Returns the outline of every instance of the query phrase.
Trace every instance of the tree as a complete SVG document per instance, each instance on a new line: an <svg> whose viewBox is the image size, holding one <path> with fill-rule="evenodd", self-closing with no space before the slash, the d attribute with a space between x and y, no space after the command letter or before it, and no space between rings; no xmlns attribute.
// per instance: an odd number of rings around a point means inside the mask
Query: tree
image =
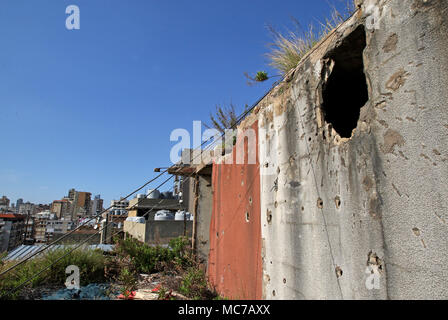
<svg viewBox="0 0 448 320"><path fill-rule="evenodd" d="M238 120L238 116L236 114L235 107L232 102L229 107L223 107L219 105L216 105L216 111L214 114L210 113L210 119L212 128L213 127L219 131L224 134L226 130L233 128L237 125ZM247 104L245 108L247 110ZM207 124L206 126L210 128Z"/></svg>

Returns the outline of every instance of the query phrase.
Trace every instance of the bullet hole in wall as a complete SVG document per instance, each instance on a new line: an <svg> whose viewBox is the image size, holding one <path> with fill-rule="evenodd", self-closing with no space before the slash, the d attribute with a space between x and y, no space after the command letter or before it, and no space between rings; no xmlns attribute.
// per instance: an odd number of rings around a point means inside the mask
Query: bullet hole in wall
<svg viewBox="0 0 448 320"><path fill-rule="evenodd" d="M266 219L267 217L267 221L269 224L272 220L272 215L270 210L267 210L267 215Z"/></svg>
<svg viewBox="0 0 448 320"><path fill-rule="evenodd" d="M323 200L320 198L318 198L317 203L318 208L322 209L323 207Z"/></svg>
<svg viewBox="0 0 448 320"><path fill-rule="evenodd" d="M335 199L335 204L337 209L339 209L341 205L341 200L339 196L336 196Z"/></svg>
<svg viewBox="0 0 448 320"><path fill-rule="evenodd" d="M341 45L329 52L324 58L332 60L335 64L327 82L323 86L322 91L323 101L322 108L325 121L331 124L337 133L344 138L350 138L352 134L353 129L355 129L360 116L360 110L368 100L368 91L365 73L364 74L363 52L366 47L366 36L364 26L361 25L342 41Z"/></svg>
<svg viewBox="0 0 448 320"><path fill-rule="evenodd" d="M270 282L270 276L269 275L265 275L265 280L268 282Z"/></svg>
<svg viewBox="0 0 448 320"><path fill-rule="evenodd" d="M420 229L415 227L415 228L412 229L415 235L415 236L419 237L421 234Z"/></svg>
<svg viewBox="0 0 448 320"><path fill-rule="evenodd" d="M246 218L246 222L249 222L250 220L250 216L249 212L246 212L245 217Z"/></svg>
<svg viewBox="0 0 448 320"><path fill-rule="evenodd" d="M338 278L342 277L343 273L342 269L338 266L337 266L335 270L336 274Z"/></svg>
<svg viewBox="0 0 448 320"><path fill-rule="evenodd" d="M377 254L371 251L368 254L367 266L376 266L379 272L382 273L383 271L383 260L379 258Z"/></svg>

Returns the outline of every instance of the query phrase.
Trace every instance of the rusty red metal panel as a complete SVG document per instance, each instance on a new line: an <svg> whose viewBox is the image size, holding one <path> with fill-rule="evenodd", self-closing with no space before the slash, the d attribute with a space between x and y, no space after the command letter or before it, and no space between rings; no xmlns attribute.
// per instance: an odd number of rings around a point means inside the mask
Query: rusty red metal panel
<svg viewBox="0 0 448 320"><path fill-rule="evenodd" d="M256 164L247 164L247 156L244 164L236 164L236 158L235 146L233 152L233 164L213 164L213 174L212 178L213 192L213 209L210 230L210 247L208 273L209 280L219 293L225 297L236 299L262 299L262 270L261 247L260 202L260 173L257 146L253 146L256 150ZM256 133L258 144L258 125L256 121L251 127ZM247 155L248 142L244 148Z"/></svg>

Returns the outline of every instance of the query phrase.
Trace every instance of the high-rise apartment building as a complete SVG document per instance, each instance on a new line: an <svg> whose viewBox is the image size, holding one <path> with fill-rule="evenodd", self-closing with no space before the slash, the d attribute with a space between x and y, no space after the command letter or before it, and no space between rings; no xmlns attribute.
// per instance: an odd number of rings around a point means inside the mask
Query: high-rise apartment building
<svg viewBox="0 0 448 320"><path fill-rule="evenodd" d="M90 213L92 216L95 215L103 210L103 200L100 195L97 195L93 198L95 199L91 201L91 211Z"/></svg>
<svg viewBox="0 0 448 320"><path fill-rule="evenodd" d="M63 200L57 200L53 201L51 208L51 212L55 214L56 215L58 219L64 218L68 218L71 219L71 208L72 206L69 200L65 199L61 199Z"/></svg>
<svg viewBox="0 0 448 320"><path fill-rule="evenodd" d="M80 217L84 217L90 214L91 210L91 193L87 192L81 192L74 189L70 189L66 198L71 202L71 219L75 219Z"/></svg>
<svg viewBox="0 0 448 320"><path fill-rule="evenodd" d="M2 196L4 197L0 198L0 210L6 211L9 207L10 203L10 201L6 196Z"/></svg>
<svg viewBox="0 0 448 320"><path fill-rule="evenodd" d="M13 249L22 243L25 229L25 217L20 215L12 214L0 214L0 253L5 251L9 251Z"/></svg>
<svg viewBox="0 0 448 320"><path fill-rule="evenodd" d="M20 207L23 203L24 202L22 198L18 198L20 199L17 199L16 203L15 210L14 212L18 213L20 208Z"/></svg>

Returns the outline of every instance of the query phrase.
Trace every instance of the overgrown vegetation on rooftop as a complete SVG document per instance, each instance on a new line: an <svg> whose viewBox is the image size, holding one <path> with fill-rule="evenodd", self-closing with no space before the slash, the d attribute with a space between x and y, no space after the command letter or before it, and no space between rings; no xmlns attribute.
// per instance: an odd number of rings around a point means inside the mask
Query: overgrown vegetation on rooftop
<svg viewBox="0 0 448 320"><path fill-rule="evenodd" d="M171 240L168 247L154 246L150 246L132 238L118 241L114 254L114 259L108 262L108 266L106 266L108 276L115 278L123 287L123 293L128 293L136 288L137 280L139 274L150 274L158 272L174 274L183 280L177 283L173 283L171 290L175 290L183 294L188 298L193 299L212 299L218 296L214 291L209 288L205 274L195 260L191 249L190 242L187 238L181 237ZM159 299L171 299L171 294L167 288L160 287L158 291L159 295ZM111 276L111 272L116 274Z"/></svg>
<svg viewBox="0 0 448 320"><path fill-rule="evenodd" d="M131 264L130 269L138 273L143 273L148 274L156 272L164 271L166 268L171 269L179 267L184 268L191 266L192 262L192 253L189 247L189 242L187 238L182 237L171 240L168 247L152 246L142 243L135 239L131 238L117 242L115 252L120 257L127 257L131 258Z"/></svg>
<svg viewBox="0 0 448 320"><path fill-rule="evenodd" d="M160 299L168 299L175 298L170 294L174 290L181 293L190 299L210 299L219 298L215 291L210 289L204 272L194 258L189 239L185 237L180 237L171 240L168 246L152 246L142 243L135 239L129 238L122 240L117 239L114 251L106 254L99 250L93 250L85 248L78 249L65 256L70 248L54 250L38 256L24 263L3 276L0 280L0 299L32 299L41 298L40 289L48 289L55 290L63 288L67 277L65 271L67 266L72 265L78 266L80 270L80 285L85 286L92 283L98 284L108 282L117 284L125 296L137 288L139 275L159 273L172 276L173 282L169 289L159 288ZM0 255L0 272L12 266L17 261L4 261L4 255ZM28 280L31 281L19 289L14 290Z"/></svg>
<svg viewBox="0 0 448 320"><path fill-rule="evenodd" d="M81 249L75 250L57 262L56 261L70 250L70 248L57 249L38 256L30 260L14 269L0 278L0 295L1 299L13 299L22 298L30 289L45 285L63 286L67 276L65 272L66 267L70 265L78 266L80 270L80 276L81 286L91 283L100 283L104 281L104 268L105 258L101 250ZM22 288L14 292L13 290L27 280L31 278L50 265L53 265L49 269L37 276ZM18 262L7 262L3 261L0 265L0 272Z"/></svg>

